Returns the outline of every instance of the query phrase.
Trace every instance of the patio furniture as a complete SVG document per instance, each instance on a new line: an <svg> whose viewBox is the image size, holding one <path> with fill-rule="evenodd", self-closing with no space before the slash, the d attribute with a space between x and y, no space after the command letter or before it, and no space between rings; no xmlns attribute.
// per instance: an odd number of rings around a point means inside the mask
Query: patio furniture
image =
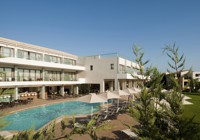
<svg viewBox="0 0 200 140"><path fill-rule="evenodd" d="M2 108L4 107L2 103L0 103L0 109L4 109Z"/></svg>
<svg viewBox="0 0 200 140"><path fill-rule="evenodd" d="M32 102L33 102L33 98L27 98L27 99L29 103Z"/></svg>
<svg viewBox="0 0 200 140"><path fill-rule="evenodd" d="M13 101L15 105L20 105L20 104L19 100L15 100Z"/></svg>
<svg viewBox="0 0 200 140"><path fill-rule="evenodd" d="M84 128L86 127L82 124L78 123L74 123L74 127L77 128Z"/></svg>
<svg viewBox="0 0 200 140"><path fill-rule="evenodd" d="M88 103L92 103L90 104L95 103L103 103L107 101L103 98L99 96L94 93L90 93L89 95L86 95L78 98L77 101L85 102ZM93 105L91 108L91 118L93 114Z"/></svg>
<svg viewBox="0 0 200 140"><path fill-rule="evenodd" d="M128 136L132 139L138 139L138 138L137 134L133 132L129 129L125 129L120 131L122 132Z"/></svg>

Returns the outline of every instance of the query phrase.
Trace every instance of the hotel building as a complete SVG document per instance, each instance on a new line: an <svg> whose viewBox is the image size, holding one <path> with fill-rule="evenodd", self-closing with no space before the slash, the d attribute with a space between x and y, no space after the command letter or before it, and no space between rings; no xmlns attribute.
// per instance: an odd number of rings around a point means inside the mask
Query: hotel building
<svg viewBox="0 0 200 140"><path fill-rule="evenodd" d="M48 98L48 95L54 92L58 93L62 95L66 94L73 94L95 92L102 92L108 89L111 90L119 89L123 89L128 87L132 87L137 85L137 80L131 74L138 75L133 68L137 67L136 63L130 61L116 54L102 55L83 57L81 57L60 51L39 46L29 44L4 38L0 38L0 88L10 88L14 89L14 98L18 100L20 93L29 92L37 92L39 98L46 99Z"/></svg>
<svg viewBox="0 0 200 140"><path fill-rule="evenodd" d="M113 54L107 54L99 55L84 57L79 57L79 63L85 66L85 70L80 72L79 76L84 77L85 77L85 81L91 88L89 89L99 89L100 91L101 92L105 92L103 91L108 90L112 91L116 89L123 89L127 88L136 87L138 82L137 78L134 78L133 75L135 76L139 76L135 70L134 68L138 66L133 62L120 56L116 53L111 53ZM91 92L96 92L92 90Z"/></svg>

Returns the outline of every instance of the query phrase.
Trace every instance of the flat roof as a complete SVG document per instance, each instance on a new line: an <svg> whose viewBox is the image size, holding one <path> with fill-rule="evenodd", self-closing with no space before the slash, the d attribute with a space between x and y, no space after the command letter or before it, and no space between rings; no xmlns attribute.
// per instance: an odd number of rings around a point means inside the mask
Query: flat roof
<svg viewBox="0 0 200 140"><path fill-rule="evenodd" d="M40 52L53 54L60 55L65 57L77 59L79 57L77 56L72 54L57 50L51 49L49 48L36 45L34 45L26 43L13 40L5 38L0 37L0 44L2 44L6 45L20 48L24 49L28 49L36 51L40 51Z"/></svg>

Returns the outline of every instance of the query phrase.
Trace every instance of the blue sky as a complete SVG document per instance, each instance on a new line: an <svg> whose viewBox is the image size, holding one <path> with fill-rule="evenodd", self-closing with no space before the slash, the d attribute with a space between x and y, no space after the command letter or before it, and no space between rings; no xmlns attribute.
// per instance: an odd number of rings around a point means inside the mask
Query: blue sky
<svg viewBox="0 0 200 140"><path fill-rule="evenodd" d="M132 51L133 44L139 45L142 47L145 53L145 58L150 60L150 64L157 67L162 71L166 71L168 58L162 53L162 48L169 44L173 44L175 42L180 49L180 53L184 53L186 57L186 69L192 68L196 71L200 71L200 66L199 62L200 58L200 4L200 0L31 0L1 0L0 21L0 36L3 37L60 50L81 56L116 52L125 56L133 60L134 58Z"/></svg>

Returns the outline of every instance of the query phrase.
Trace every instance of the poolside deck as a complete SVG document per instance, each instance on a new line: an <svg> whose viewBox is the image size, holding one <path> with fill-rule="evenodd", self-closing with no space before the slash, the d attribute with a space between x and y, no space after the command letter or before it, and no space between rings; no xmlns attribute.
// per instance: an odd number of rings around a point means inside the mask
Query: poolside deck
<svg viewBox="0 0 200 140"><path fill-rule="evenodd" d="M2 110L1 111L2 114L4 115L20 111L27 109L33 108L45 105L56 104L54 103L59 103L67 101L72 101L77 99L75 98L69 98L61 99L51 100L37 99L36 97L33 101L33 102L23 105L19 105L12 107L6 108Z"/></svg>
<svg viewBox="0 0 200 140"><path fill-rule="evenodd" d="M128 139L128 137L122 133L121 134L121 130L129 128L123 124L128 124L132 126L137 125L138 125L138 122L126 113L123 114L119 114L117 118L115 119L109 120L108 123L109 125L113 126L113 128L109 130L101 130L97 131L97 133L98 137L105 138L110 140L114 140ZM65 99L48 100L38 99L34 99L33 102L30 103L25 105L20 105L9 108L4 109L1 111L3 114L4 115L28 109L45 105L48 105L63 102L68 101L72 101L77 99L75 98L67 98ZM78 140L80 139L85 140L89 140L91 139L89 135L80 135L76 134L72 136L72 139L74 140ZM55 126L58 128L56 132L56 136L60 136L61 131L60 128L60 123L59 123ZM69 128L66 131L67 133L71 131Z"/></svg>

